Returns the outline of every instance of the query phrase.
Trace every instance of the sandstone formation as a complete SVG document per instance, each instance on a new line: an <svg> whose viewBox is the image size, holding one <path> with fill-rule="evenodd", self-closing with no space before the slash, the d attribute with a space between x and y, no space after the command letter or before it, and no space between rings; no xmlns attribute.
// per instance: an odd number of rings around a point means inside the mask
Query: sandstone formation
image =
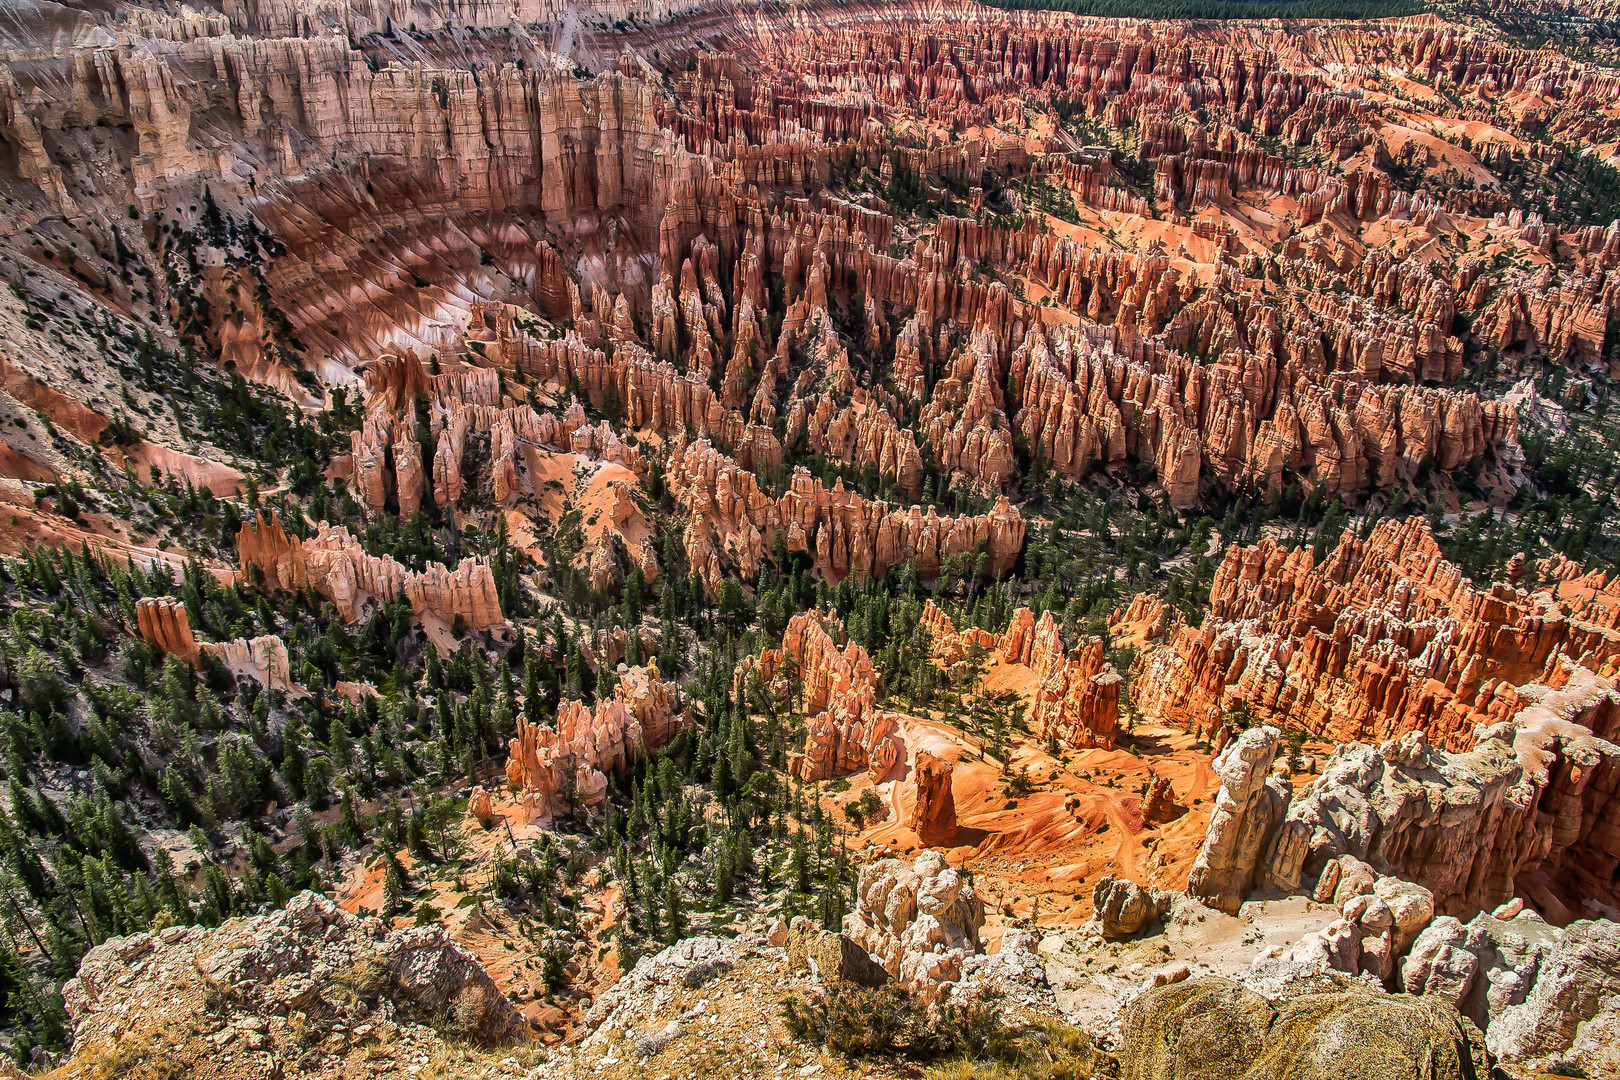
<svg viewBox="0 0 1620 1080"><path fill-rule="evenodd" d="M1137 883L1105 873L1093 887L1093 919L1104 938L1123 938L1135 933L1156 916L1156 907L1153 896Z"/></svg>
<svg viewBox="0 0 1620 1080"><path fill-rule="evenodd" d="M680 694L647 668L632 668L623 670L613 698L588 707L578 700L563 700L558 709L555 728L517 718L517 736L510 741L506 775L510 786L520 798L531 821L566 815L578 808L598 807L607 799L608 773L626 771L639 749L652 753L667 743L685 720Z"/></svg>
<svg viewBox="0 0 1620 1080"><path fill-rule="evenodd" d="M913 769L916 788L916 799L909 825L925 846L934 846L948 843L955 838L957 830L956 809L951 785L953 768L950 762L939 758L926 751L919 751Z"/></svg>
<svg viewBox="0 0 1620 1080"><path fill-rule="evenodd" d="M684 538L688 560L713 592L728 571L752 581L779 533L789 552L810 552L822 573L835 582L850 574L876 579L914 557L925 581L938 577L945 559L983 551L988 572L996 576L1010 569L1022 548L1025 527L1020 514L1002 497L982 516L941 518L934 508L891 509L887 503L869 501L837 482L830 490L801 468L782 497L772 498L750 474L702 440L686 446L670 476L691 519Z"/></svg>
<svg viewBox="0 0 1620 1080"><path fill-rule="evenodd" d="M1287 806L1291 794L1286 783L1270 775L1281 733L1273 727L1246 730L1219 754L1213 766L1221 782L1203 845L1190 871L1187 892L1219 910L1234 915L1256 881L1260 860Z"/></svg>
<svg viewBox="0 0 1620 1080"><path fill-rule="evenodd" d="M468 798L468 813L481 825L487 828L492 823L494 810L492 800L488 791L481 786L475 786Z"/></svg>
<svg viewBox="0 0 1620 1080"><path fill-rule="evenodd" d="M235 639L221 643L200 643L198 647L203 653L215 656L234 674L250 676L267 689L304 693L291 682L290 660L285 641L277 635L262 635L249 639Z"/></svg>
<svg viewBox="0 0 1620 1080"><path fill-rule="evenodd" d="M455 511L474 491L486 495L477 502L502 507L525 496L542 495L531 478L538 453L572 453L622 465L633 471L643 469L640 452L621 441L605 422L592 426L577 400L555 412L540 412L507 393L502 369L472 366L430 375L413 349L383 355L363 366L366 416L361 429L351 434L350 468L362 502L371 510L394 509L405 518L421 507L431 485L432 499L440 508ZM513 310L502 305L484 304L473 307L467 332L471 341L491 323L501 332L512 334ZM428 433L435 448L430 469L424 467L422 434L417 421L418 408L425 405ZM481 475L466 476L470 449L476 444L486 468ZM656 559L650 576L656 578Z"/></svg>
<svg viewBox="0 0 1620 1080"><path fill-rule="evenodd" d="M1046 611L1035 628L1031 665L1039 682L1031 716L1036 731L1044 738L1056 740L1059 745L1080 749L1094 747L1113 748L1119 713L1119 698L1123 678L1105 658L1105 644L1101 638L1094 638L1065 655L1051 611Z"/></svg>
<svg viewBox="0 0 1620 1080"><path fill-rule="evenodd" d="M215 656L233 673L248 675L268 689L288 691L293 689L290 672L290 662L285 642L278 636L266 635L220 643L198 642L194 638L187 609L181 602L164 598L141 598L136 603L138 629L142 638L166 653L175 654L195 666L204 654Z"/></svg>
<svg viewBox="0 0 1620 1080"><path fill-rule="evenodd" d="M768 650L761 656L757 671L767 683L778 677L801 680L803 688L801 707L810 720L803 752L789 755L787 772L804 782L818 781L866 768L874 780L881 780L903 759L905 751L897 717L876 707L875 679L870 658L857 642L851 641L841 650L832 639L819 611L797 613L788 623L780 650ZM842 626L830 622L835 633L843 634Z"/></svg>
<svg viewBox="0 0 1620 1080"><path fill-rule="evenodd" d="M391 558L368 555L344 527L323 525L308 540L289 536L275 516L261 512L254 521L243 525L237 537L238 556L244 572L258 572L266 584L284 591L311 590L333 603L344 620L354 622L372 607L404 595L416 616L432 615L451 625L475 631L505 626L489 562L481 558L465 557L453 571L433 562L423 572L412 571Z"/></svg>
<svg viewBox="0 0 1620 1080"><path fill-rule="evenodd" d="M1332 741L1385 740L1418 729L1439 745L1458 751L1472 745L1474 725L1504 720L1533 701L1532 683L1561 688L1577 668L1612 677L1620 666L1619 611L1600 602L1560 600L1555 594L1497 583L1480 589L1444 559L1425 519L1382 520L1364 540L1349 531L1321 565L1315 565L1309 548L1287 549L1266 538L1250 548L1229 548L1210 589L1210 615L1199 628L1183 627L1166 645L1141 657L1132 696L1143 715L1214 732L1228 708L1241 701L1263 720L1293 723ZM1604 738L1620 733L1620 720L1611 706L1595 703L1585 722Z"/></svg>
<svg viewBox="0 0 1620 1080"><path fill-rule="evenodd" d="M1143 801L1143 821L1150 825L1160 825L1174 819L1180 812L1174 801L1175 794L1169 780L1161 776L1154 776L1151 781L1148 792Z"/></svg>
<svg viewBox="0 0 1620 1080"><path fill-rule="evenodd" d="M135 603L139 634L142 638L166 654L172 653L195 665L200 651L193 635L188 612L182 602L163 598L142 598Z"/></svg>
<svg viewBox="0 0 1620 1080"><path fill-rule="evenodd" d="M929 599L925 600L920 620L920 627L928 634L930 655L948 669L968 656L969 651L976 648L987 659L1000 659L1000 654L1007 650L1006 637L978 627L970 627L958 633L948 616ZM1031 617L1028 609L1020 609L1020 616L1027 622ZM1008 662L1017 662L1018 650L1013 648L1014 660ZM1013 621L1017 623L1019 615Z"/></svg>
<svg viewBox="0 0 1620 1080"><path fill-rule="evenodd" d="M984 922L983 903L971 887L937 852L923 852L910 867L898 859L883 859L863 867L857 880L857 908L844 917L843 933L867 952L905 988L929 1000L962 978L964 961L981 952L978 933Z"/></svg>
<svg viewBox="0 0 1620 1080"><path fill-rule="evenodd" d="M1480 729L1473 749L1453 754L1431 748L1420 731L1375 747L1357 743L1339 748L1324 766L1320 777L1296 792L1270 772L1280 748L1280 731L1269 727L1246 730L1216 759L1222 785L1204 843L1189 879L1188 892L1223 910L1234 912L1253 887L1289 893L1303 888L1341 901L1344 858L1421 885L1431 894L1434 911L1466 917L1524 894L1536 900L1555 921L1570 921L1588 897L1615 907L1614 870L1620 863L1620 840L1606 819L1620 778L1620 748L1595 736L1578 721L1591 711L1611 708L1616 691L1606 682L1594 696L1553 693L1506 721Z"/></svg>

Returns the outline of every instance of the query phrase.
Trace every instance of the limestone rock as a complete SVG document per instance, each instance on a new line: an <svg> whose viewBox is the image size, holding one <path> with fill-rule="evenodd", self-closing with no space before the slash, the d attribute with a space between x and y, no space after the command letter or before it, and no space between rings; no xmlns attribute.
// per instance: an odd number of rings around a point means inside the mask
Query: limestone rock
<svg viewBox="0 0 1620 1080"><path fill-rule="evenodd" d="M1611 1013L1620 1008L1620 924L1606 921L1580 921L1568 928L1543 962L1526 1000L1503 1010L1491 1023L1487 1043L1495 1055L1530 1067L1571 1046L1581 1024L1605 1012Z"/></svg>
<svg viewBox="0 0 1620 1080"><path fill-rule="evenodd" d="M843 933L876 959L902 986L929 999L938 995L945 986L961 979L965 958L980 953L979 932L984 920L983 904L971 886L936 852L923 852L911 867L897 859L884 859L864 866L857 881L857 908L845 916Z"/></svg>
<svg viewBox="0 0 1620 1080"><path fill-rule="evenodd" d="M1266 884L1288 892L1343 853L1422 886L1432 894L1434 910L1466 917L1503 902L1514 878L1538 866L1555 881L1567 880L1591 889L1593 867L1609 866L1611 840L1600 830L1554 832L1552 822L1531 810L1538 805L1556 809L1553 817L1576 823L1600 813L1609 772L1620 768L1620 751L1577 726L1526 717L1480 730L1478 746L1463 755L1434 750L1415 732L1377 748L1359 745L1340 748L1324 766L1320 777L1295 796L1261 860ZM1339 881L1334 900L1342 904L1347 883ZM1596 776L1600 791L1587 787Z"/></svg>
<svg viewBox="0 0 1620 1080"><path fill-rule="evenodd" d="M1215 761L1215 770L1222 780L1204 842L1190 872L1187 893L1220 910L1234 915L1254 884L1257 864L1288 804L1288 795L1270 775L1271 765L1279 750L1281 731L1269 726L1247 730L1237 737Z"/></svg>
<svg viewBox="0 0 1620 1080"><path fill-rule="evenodd" d="M522 1020L478 963L437 926L415 926L389 930L378 921L350 915L322 896L306 892L293 897L281 911L232 919L218 928L172 927L162 933L108 939L85 955L76 978L64 985L63 996L73 1026L75 1050L82 1055L97 1047L107 1054L132 1030L132 1016L179 1028L211 1018L216 1023L255 1025L269 1036L274 1052L293 1052L294 1034L275 1019L301 1009L342 1009L340 991L384 1004L371 1020L393 1033L412 1023L437 1025L468 1038L494 1039L516 1031Z"/></svg>
<svg viewBox="0 0 1620 1080"><path fill-rule="evenodd" d="M794 920L788 931L786 943L790 967L797 970L808 969L825 981L839 980L869 987L881 986L890 979L890 974L847 934L824 931L801 917Z"/></svg>
<svg viewBox="0 0 1620 1080"><path fill-rule="evenodd" d="M1289 551L1269 539L1248 548L1229 547L1211 587L1211 614L1200 628L1183 627L1172 640L1141 659L1132 698L1145 715L1212 731L1234 701L1245 701L1260 719L1286 719L1333 742L1380 741L1421 729L1431 741L1455 752L1473 746L1475 724L1498 722L1535 703L1584 713L1593 732L1606 738L1620 730L1620 711L1599 701L1612 693L1574 671L1613 672L1620 659L1620 640L1598 628L1579 604L1498 585L1480 590L1444 558L1425 519L1380 522L1365 540L1348 532L1320 566L1307 547Z"/></svg>
<svg viewBox="0 0 1620 1080"><path fill-rule="evenodd" d="M803 686L803 710L811 716L803 752L789 756L788 772L802 781L814 781L866 768L875 781L886 775L900 762L905 750L897 717L876 707L875 677L870 659L858 643L852 641L840 650L829 634L819 611L795 614L785 630L781 652L769 651L761 659L761 674L768 682L780 670L793 669Z"/></svg>
<svg viewBox="0 0 1620 1080"><path fill-rule="evenodd" d="M607 799L607 774L627 770L638 750L657 751L686 723L680 692L665 685L648 669L630 668L624 674L613 698L587 708L581 701L565 700L559 704L555 729L517 718L517 736L510 741L506 773L509 786L520 796L530 821L563 815L581 807L599 806Z"/></svg>
<svg viewBox="0 0 1620 1080"><path fill-rule="evenodd" d="M1093 888L1094 920L1099 924L1103 938L1121 938L1133 935L1157 915L1151 895L1137 883L1107 873L1098 880Z"/></svg>
<svg viewBox="0 0 1620 1080"><path fill-rule="evenodd" d="M811 553L819 571L835 582L850 574L878 577L915 556L924 580L936 578L945 560L984 547L987 572L995 576L1011 568L1022 548L1025 526L1017 510L1002 496L983 516L940 518L933 506L902 511L844 489L841 479L830 490L803 469L796 470L787 493L776 499L765 493L752 474L702 440L687 446L669 477L691 519L683 538L689 561L714 593L728 569L747 580L756 577L765 554L779 533L789 550Z"/></svg>
<svg viewBox="0 0 1620 1080"><path fill-rule="evenodd" d="M1462 923L1450 916L1438 917L1419 935L1406 959L1401 963L1401 983L1407 993L1436 997L1460 1008L1473 989L1480 965L1478 953L1483 943Z"/></svg>
<svg viewBox="0 0 1620 1080"><path fill-rule="evenodd" d="M290 674L290 660L285 641L277 635L262 635L249 639L237 639L221 643L199 643L198 647L201 652L215 656L234 674L250 676L268 690L295 691Z"/></svg>
<svg viewBox="0 0 1620 1080"><path fill-rule="evenodd" d="M1170 780L1161 776L1154 776L1150 782L1148 792L1143 804L1143 821L1150 825L1161 825L1173 820L1181 812L1174 801L1174 793Z"/></svg>
<svg viewBox="0 0 1620 1080"><path fill-rule="evenodd" d="M471 631L505 626L490 564L484 558L464 558L454 570L431 562L423 572L412 571L389 557L369 556L345 528L324 525L308 540L290 537L272 515L261 512L254 521L243 525L237 536L238 557L245 572L258 572L266 584L288 592L309 588L332 602L347 621L359 619L367 603L380 605L403 593L417 615L430 614Z"/></svg>

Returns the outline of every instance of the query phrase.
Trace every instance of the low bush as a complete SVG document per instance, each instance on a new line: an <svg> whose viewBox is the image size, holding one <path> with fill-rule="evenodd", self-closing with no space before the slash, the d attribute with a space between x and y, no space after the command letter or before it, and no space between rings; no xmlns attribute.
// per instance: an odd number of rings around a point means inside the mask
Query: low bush
<svg viewBox="0 0 1620 1080"><path fill-rule="evenodd" d="M937 1063L929 1072L930 1080L1075 1080L1116 1075L1116 1062L1079 1029L1048 1019L1027 1022L1008 1017L996 999L979 997L929 1008L893 983L873 990L839 982L820 995L790 996L783 1003L786 1025L795 1037L848 1059L886 1057Z"/></svg>

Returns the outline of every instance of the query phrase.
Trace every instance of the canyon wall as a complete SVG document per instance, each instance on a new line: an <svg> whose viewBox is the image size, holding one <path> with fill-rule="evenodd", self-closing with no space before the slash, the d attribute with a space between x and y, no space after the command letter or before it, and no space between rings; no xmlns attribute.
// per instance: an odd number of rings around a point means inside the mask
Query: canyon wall
<svg viewBox="0 0 1620 1080"><path fill-rule="evenodd" d="M1520 896L1532 897L1550 920L1563 924L1582 916L1586 899L1615 907L1620 838L1610 812L1620 788L1620 747L1593 733L1594 728L1611 730L1620 716L1620 698L1613 681L1579 668L1562 688L1532 687L1532 701L1506 721L1480 725L1468 750L1450 752L1431 747L1421 730L1376 745L1352 743L1338 747L1317 778L1295 791L1286 779L1281 732L1272 726L1245 730L1223 750L1215 765L1222 782L1204 844L1189 878L1188 893L1231 913L1248 896L1306 891L1331 897L1346 856L1427 888L1437 911L1464 919Z"/></svg>

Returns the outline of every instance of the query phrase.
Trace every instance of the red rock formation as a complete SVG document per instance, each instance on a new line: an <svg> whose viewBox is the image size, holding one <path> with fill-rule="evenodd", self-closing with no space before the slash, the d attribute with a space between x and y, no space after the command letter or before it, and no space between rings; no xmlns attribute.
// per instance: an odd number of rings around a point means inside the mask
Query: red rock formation
<svg viewBox="0 0 1620 1080"><path fill-rule="evenodd" d="M1590 617L1615 618L1553 597L1499 584L1480 590L1443 558L1424 519L1380 522L1364 542L1349 532L1321 566L1314 566L1309 548L1289 552L1268 538L1251 548L1230 548L1211 586L1211 613L1200 628L1183 627L1167 644L1140 658L1133 699L1144 715L1213 732L1230 706L1243 701L1258 718L1294 723L1335 742L1391 738L1418 729L1439 745L1460 750L1472 745L1474 724L1504 720L1521 706L1527 683L1554 680L1567 660L1597 671L1612 671L1620 660L1620 635Z"/></svg>
<svg viewBox="0 0 1620 1080"><path fill-rule="evenodd" d="M1004 497L986 515L941 519L933 508L890 509L887 503L869 501L837 484L829 490L803 470L796 470L789 490L777 499L764 492L754 477L701 440L686 447L671 466L670 479L691 518L684 537L689 563L712 591L717 589L728 567L747 581L757 576L762 559L779 531L789 551L812 552L818 569L835 582L850 574L876 578L914 557L925 581L937 577L944 559L983 548L987 573L1002 574L1014 564L1024 541L1024 522Z"/></svg>
<svg viewBox="0 0 1620 1080"><path fill-rule="evenodd" d="M1151 780L1147 794L1143 802L1143 820L1149 825L1157 825L1166 823L1178 816L1178 808L1174 801L1174 793L1170 781L1164 777L1155 775Z"/></svg>
<svg viewBox="0 0 1620 1080"><path fill-rule="evenodd" d="M796 399L787 418L786 439L789 446L795 446L802 437L804 449L838 461L874 468L880 478L892 479L901 491L914 498L920 493L922 485L922 457L911 432L899 428L887 408L868 401L865 391L857 390L853 403L839 410L829 395Z"/></svg>
<svg viewBox="0 0 1620 1080"><path fill-rule="evenodd" d="M1207 367L1145 339L1126 339L1118 333L1030 332L1012 355L1009 382L1022 404L1013 425L1052 468L1072 477L1132 457L1153 462L1174 506L1191 506L1197 501L1199 474L1205 467L1228 489L1252 480L1263 489L1280 490L1285 469L1331 491L1356 491L1393 482L1398 465L1412 472L1426 461L1448 471L1478 458L1492 445L1505 457L1516 455L1516 417L1511 407L1454 391L1384 387L1347 379L1325 380L1268 356L1224 354L1220 362ZM1134 360L1119 352L1126 344L1143 358Z"/></svg>
<svg viewBox="0 0 1620 1080"><path fill-rule="evenodd" d="M1035 629L1030 662L1039 683L1031 716L1032 727L1044 739L1056 740L1060 745L1078 749L1096 747L1113 748L1118 720L1120 691L1124 679L1105 658L1106 642L1096 637L1066 654L1050 611L1046 611Z"/></svg>
<svg viewBox="0 0 1620 1080"><path fill-rule="evenodd" d="M679 694L646 668L625 670L612 698L591 708L578 701L565 700L559 705L555 729L518 719L517 735L510 743L506 772L509 785L520 795L531 821L567 814L577 807L599 806L606 800L607 773L627 770L637 750L656 751L668 741L685 721Z"/></svg>
<svg viewBox="0 0 1620 1080"><path fill-rule="evenodd" d="M200 650L194 638L185 606L180 601L161 598L140 598L136 604L138 630L142 638L167 654L172 653L193 664L197 662Z"/></svg>
<svg viewBox="0 0 1620 1080"><path fill-rule="evenodd" d="M1117 628L1132 628L1141 635L1144 641L1156 640L1164 634L1167 623L1167 609L1161 597L1152 593L1138 593L1133 597L1129 606L1122 611L1116 610L1110 614L1108 622L1111 632Z"/></svg>
<svg viewBox="0 0 1620 1080"><path fill-rule="evenodd" d="M964 658L971 647L977 646L987 658L994 658L1005 649L1003 637L978 627L970 627L958 633L945 613L930 600L925 601L919 625L929 634L930 655L948 668ZM1019 609L1027 616L1028 609Z"/></svg>
<svg viewBox="0 0 1620 1080"><path fill-rule="evenodd" d="M951 785L953 768L950 762L936 757L927 751L917 753L914 769L916 799L908 825L918 836L924 846L935 846L948 843L956 838L957 826L956 809Z"/></svg>
<svg viewBox="0 0 1620 1080"><path fill-rule="evenodd" d="M505 626L490 565L482 558L464 558L453 571L433 562L422 572L411 571L391 558L368 555L345 528L324 525L307 541L289 536L273 516L262 512L251 522L243 525L237 536L238 557L244 572L258 572L268 586L290 592L308 588L332 602L346 621L360 619L370 604L380 604L403 594L419 617L430 614L453 626L458 624L469 630L485 630Z"/></svg>
<svg viewBox="0 0 1620 1080"><path fill-rule="evenodd" d="M468 800L468 813L483 826L487 828L492 823L494 810L492 799L488 791L481 786L474 786Z"/></svg>
<svg viewBox="0 0 1620 1080"><path fill-rule="evenodd" d="M1048 610L1037 623L1027 608L1017 609L1003 635L972 627L956 633L948 617L930 601L926 601L920 622L930 635L932 657L948 665L961 660L970 645L978 644L986 656L1011 664L1024 664L1033 669L1037 688L1030 721L1038 735L1072 748L1113 747L1117 727L1122 676L1105 658L1106 644L1097 637L1069 652L1065 650L1056 621Z"/></svg>
<svg viewBox="0 0 1620 1080"><path fill-rule="evenodd" d="M1551 360L1576 364L1594 363L1601 359L1615 288L1602 277L1583 278L1566 285L1551 285L1551 266L1533 277L1525 274L1503 286L1476 317L1475 330L1487 341L1504 350L1519 349L1545 354Z"/></svg>
<svg viewBox="0 0 1620 1080"><path fill-rule="evenodd" d="M196 641L190 624L188 611L180 601L163 598L140 598L136 603L138 630L142 638L166 653L176 655L196 667L204 654L215 656L233 673L248 675L267 688L286 691L294 689L290 676L288 652L284 641L273 635L216 643Z"/></svg>
<svg viewBox="0 0 1620 1080"><path fill-rule="evenodd" d="M828 633L819 611L797 613L787 624L781 650L768 650L761 656L757 671L765 682L790 673L803 683L802 711L811 716L804 752L789 756L788 772L804 781L820 780L866 768L875 780L883 778L901 759L905 751L896 716L877 708L873 667L864 649L852 641L840 650Z"/></svg>

